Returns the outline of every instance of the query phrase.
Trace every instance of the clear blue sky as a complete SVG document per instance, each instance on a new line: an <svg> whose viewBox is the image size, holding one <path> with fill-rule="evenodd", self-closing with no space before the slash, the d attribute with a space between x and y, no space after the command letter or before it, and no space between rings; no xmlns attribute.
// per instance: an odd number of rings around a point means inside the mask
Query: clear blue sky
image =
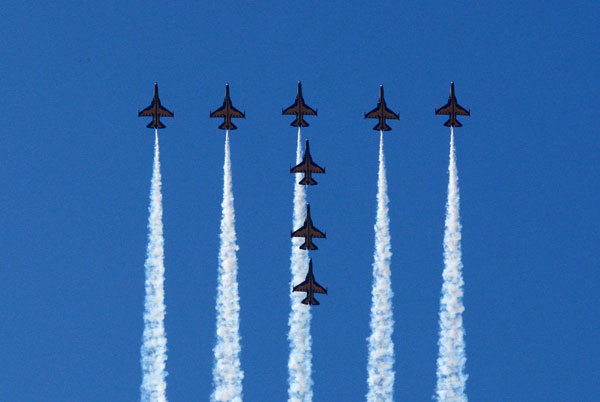
<svg viewBox="0 0 600 402"><path fill-rule="evenodd" d="M395 400L428 401L434 393L449 134L433 110L446 102L450 81L455 80L458 101L473 112L456 134L463 231L468 394L472 401L590 401L598 398L600 228L598 58L600 51L600 9L596 1L561 2L483 1L445 2L349 2L339 7L317 2L139 2L105 1L93 6L67 0L53 4L4 4L0 29L0 107L3 122L0 137L0 401L131 401L139 399L144 272L153 136L136 112L150 103L154 81L158 81L163 104L176 111L161 134L164 209L169 399L177 402L207 400L211 392L219 222L222 193L223 134L207 113L221 104L227 81L235 105L248 113L231 137L234 193L237 219L244 393L246 401L281 401L287 399L287 332L292 186L288 168L294 162L296 131L280 110L294 101L297 80L302 79L306 102L320 111L303 134L310 139L314 160L328 171L309 192L314 222L329 235L313 255L317 280L330 288L313 314L314 401L364 401L375 211L378 135L361 114L376 105L379 84L385 84L387 104L402 116L385 137L391 217L396 366Z"/></svg>

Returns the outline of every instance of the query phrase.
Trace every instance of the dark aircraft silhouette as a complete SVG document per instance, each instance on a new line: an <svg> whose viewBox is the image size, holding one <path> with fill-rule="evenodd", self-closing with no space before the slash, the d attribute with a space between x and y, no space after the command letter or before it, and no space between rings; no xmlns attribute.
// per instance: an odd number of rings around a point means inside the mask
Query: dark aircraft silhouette
<svg viewBox="0 0 600 402"><path fill-rule="evenodd" d="M307 249L312 250L316 250L319 248L312 242L312 238L326 238L326 234L323 233L313 226L310 214L310 206L311 205L307 204L306 214L306 218L303 226L297 230L291 233L291 237L305 237L305 242L298 248L305 250Z"/></svg>
<svg viewBox="0 0 600 402"><path fill-rule="evenodd" d="M141 111L138 111L138 117L146 116L150 116L154 119L146 126L149 128L162 129L166 127L160 120L160 117L174 117L174 113L168 110L162 106L159 97L158 92L158 88L157 83L155 83L154 96L150 106Z"/></svg>
<svg viewBox="0 0 600 402"><path fill-rule="evenodd" d="M313 162L310 152L309 147L309 140L306 140L305 151L303 159L301 163L294 167L290 169L290 173L304 173L305 175L303 179L298 183L301 185L316 185L317 183L312 177L312 173L321 173L325 174L325 169L321 168L320 166Z"/></svg>
<svg viewBox="0 0 600 402"><path fill-rule="evenodd" d="M306 276L305 281L298 285L293 287L293 292L306 292L307 295L305 299L302 300L302 303L308 305L317 305L321 304L314 298L314 293L318 293L327 294L327 289L324 288L316 282L313 273L312 258L309 263L309 270Z"/></svg>
<svg viewBox="0 0 600 402"><path fill-rule="evenodd" d="M448 115L451 117L443 125L450 127L461 127L462 125L456 118L457 115L461 115L470 116L470 110L467 110L460 106L457 102L454 90L454 82L451 82L450 94L448 99L448 103L444 106L440 108L435 110L435 115Z"/></svg>
<svg viewBox="0 0 600 402"><path fill-rule="evenodd" d="M388 131L392 128L386 124L386 119L399 119L399 115L395 113L391 110L387 108L386 103L384 97L384 92L383 85L380 85L380 91L379 100L376 108L369 112L365 114L364 118L375 118L380 120L377 125L373 127L373 130L380 131Z"/></svg>
<svg viewBox="0 0 600 402"><path fill-rule="evenodd" d="M296 98L295 103L286 109L284 111L282 108L282 115L296 115L296 119L291 123L291 126L299 127L308 127L309 125L303 118L304 115L312 115L317 116L318 111L315 110L305 104L302 94L302 88L300 80L298 83L298 90Z"/></svg>
<svg viewBox="0 0 600 402"><path fill-rule="evenodd" d="M232 104L229 93L229 86L230 85L226 84L226 92L224 100L222 107L213 112L210 112L210 117L224 117L224 122L217 128L224 130L234 130L238 128L231 122L232 118L245 118L245 112L243 113L236 109Z"/></svg>

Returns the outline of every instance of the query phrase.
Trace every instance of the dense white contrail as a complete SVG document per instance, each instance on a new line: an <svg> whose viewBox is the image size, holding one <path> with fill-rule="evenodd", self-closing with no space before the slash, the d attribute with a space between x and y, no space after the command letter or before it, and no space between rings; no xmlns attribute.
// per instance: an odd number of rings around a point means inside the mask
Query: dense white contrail
<svg viewBox="0 0 600 402"><path fill-rule="evenodd" d="M217 341L214 350L215 361L213 371L214 390L210 400L215 401L242 402L242 380L244 375L241 369L240 356L239 313L240 309L237 276L238 265L236 252L239 248L236 243L234 200L232 189L232 178L229 139L229 134L227 129L225 144L224 180L219 259L218 288L216 304L217 318Z"/></svg>
<svg viewBox="0 0 600 402"><path fill-rule="evenodd" d="M391 286L391 239L389 227L387 183L383 145L383 131L380 131L379 165L378 176L377 209L375 229L375 247L373 269L372 302L370 327L372 333L368 339L368 385L367 402L391 402L393 398L393 390L395 373L393 369L394 361L394 350L392 336L394 323L392 308L392 302L393 292Z"/></svg>
<svg viewBox="0 0 600 402"><path fill-rule="evenodd" d="M290 353L288 363L288 401L293 402L312 402L313 392L312 394L311 361L312 357L310 328L311 316L309 306L301 303L303 295L296 292L290 292L291 311L288 319L289 329L288 338L290 346ZM304 239L299 238L292 238L291 263L292 285L301 283L305 278L308 268L308 251L299 249ZM294 197L293 228L297 229L302 225L306 217L306 193L305 186L297 183L301 180L301 174L297 172L294 176ZM299 126L297 141L296 163L299 164L302 160L301 133Z"/></svg>
<svg viewBox="0 0 600 402"><path fill-rule="evenodd" d="M442 402L467 402L465 391L467 376L464 372L466 360L463 323L462 318L464 307L462 303L463 291L463 286L461 252L461 229L459 213L459 196L458 177L455 156L453 128L451 128L451 140L450 144L448 196L446 211L444 242L444 258L443 283L440 310L440 326L439 355L437 361L437 401Z"/></svg>
<svg viewBox="0 0 600 402"><path fill-rule="evenodd" d="M158 132L155 129L155 147L149 211L149 227L147 254L145 265L145 304L143 341L141 349L141 363L143 375L141 387L141 402L166 402L166 380L167 340L164 325L165 310L164 297L164 245L162 215L161 175L160 170Z"/></svg>

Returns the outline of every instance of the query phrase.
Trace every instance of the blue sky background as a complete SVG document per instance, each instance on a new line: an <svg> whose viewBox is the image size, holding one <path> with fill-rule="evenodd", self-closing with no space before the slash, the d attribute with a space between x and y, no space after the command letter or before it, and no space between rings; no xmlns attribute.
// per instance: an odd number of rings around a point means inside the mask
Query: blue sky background
<svg viewBox="0 0 600 402"><path fill-rule="evenodd" d="M302 79L306 102L320 111L302 135L310 139L313 158L328 170L309 194L315 224L329 235L313 254L316 279L330 290L312 316L314 400L319 401L361 401L366 393L366 368L375 210L378 135L361 114L376 105L379 84L385 84L387 104L402 115L385 138L391 219L396 361L395 400L428 401L434 394L449 133L433 110L446 102L450 81L454 79L459 102L473 112L456 134L463 231L468 394L472 401L590 401L598 398L600 226L598 71L600 9L595 1L562 2L482 1L444 2L299 2L95 2L4 4L0 29L0 109L3 121L0 138L0 401L130 401L139 399L144 273L153 135L135 113L150 103L154 81L158 81L162 103L176 112L160 135L163 179L168 353L168 398L173 401L208 400L212 387L212 350L215 340L215 300L224 136L208 113L222 103L225 82L230 83L234 105L248 113L231 139L238 245L244 395L246 401L279 401L287 399L289 267L293 180L287 172L295 157L296 131L279 112L294 101L297 80Z"/></svg>

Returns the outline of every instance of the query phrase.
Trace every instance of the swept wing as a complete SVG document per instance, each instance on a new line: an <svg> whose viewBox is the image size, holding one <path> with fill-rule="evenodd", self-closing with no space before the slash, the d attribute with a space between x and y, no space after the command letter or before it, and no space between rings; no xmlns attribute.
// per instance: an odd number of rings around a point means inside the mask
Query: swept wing
<svg viewBox="0 0 600 402"><path fill-rule="evenodd" d="M154 114L154 107L152 103L150 106L144 109L138 113L138 116L153 116Z"/></svg>
<svg viewBox="0 0 600 402"><path fill-rule="evenodd" d="M438 109L436 109L435 114L440 115L446 114L450 114L452 108L450 102Z"/></svg>
<svg viewBox="0 0 600 402"><path fill-rule="evenodd" d="M243 113L234 107L232 106L230 106L230 113L231 117L240 118L245 118L245 113Z"/></svg>
<svg viewBox="0 0 600 402"><path fill-rule="evenodd" d="M298 106L298 100L296 100L295 103L286 109L282 111L282 114L285 115L296 115L297 110Z"/></svg>
<svg viewBox="0 0 600 402"><path fill-rule="evenodd" d="M326 235L317 229L313 226L311 228L311 237L318 238L326 238Z"/></svg>
<svg viewBox="0 0 600 402"><path fill-rule="evenodd" d="M379 113L378 115L379 109L379 105L371 111L365 114L365 118L379 118Z"/></svg>
<svg viewBox="0 0 600 402"><path fill-rule="evenodd" d="M168 117L174 117L174 113L165 108L161 106L159 106L158 109L158 114L159 116Z"/></svg>
<svg viewBox="0 0 600 402"><path fill-rule="evenodd" d="M305 223L302 227L293 232L292 231L291 237L307 237L307 224Z"/></svg>
<svg viewBox="0 0 600 402"><path fill-rule="evenodd" d="M457 115L461 115L470 116L470 111L469 111L465 109L461 106L457 104L455 106L455 112Z"/></svg>
<svg viewBox="0 0 600 402"><path fill-rule="evenodd" d="M215 111L210 113L210 117L226 117L226 106L224 105Z"/></svg>
<svg viewBox="0 0 600 402"><path fill-rule="evenodd" d="M309 106L305 104L303 104L301 111L304 115L312 115L316 116L317 115L317 111L316 111Z"/></svg>
<svg viewBox="0 0 600 402"><path fill-rule="evenodd" d="M399 119L399 115L394 112L386 107L383 114L385 118L394 119Z"/></svg>

